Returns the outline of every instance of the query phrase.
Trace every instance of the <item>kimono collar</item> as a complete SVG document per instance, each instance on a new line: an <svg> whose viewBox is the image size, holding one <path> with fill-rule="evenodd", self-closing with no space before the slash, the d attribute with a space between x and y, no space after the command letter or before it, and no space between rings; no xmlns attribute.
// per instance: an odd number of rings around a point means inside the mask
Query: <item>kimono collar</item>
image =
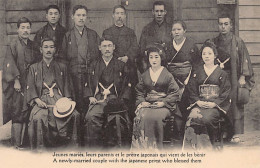
<svg viewBox="0 0 260 168"><path fill-rule="evenodd" d="M50 68L53 63L53 58L51 61L49 65L43 60L45 59L42 59L42 62L43 66L47 66L45 67Z"/></svg>
<svg viewBox="0 0 260 168"><path fill-rule="evenodd" d="M108 66L108 65L112 59L113 57L113 55L109 61L106 61L103 57L102 55L102 58L106 66Z"/></svg>
<svg viewBox="0 0 260 168"><path fill-rule="evenodd" d="M28 42L29 44L29 39L26 40L26 43L25 40L24 41L21 37L18 36L18 38L20 41L22 45L23 46L27 46Z"/></svg>
<svg viewBox="0 0 260 168"><path fill-rule="evenodd" d="M206 76L210 76L218 66L219 65L216 65L211 68L206 67L204 63L204 67L205 73L208 75Z"/></svg>
<svg viewBox="0 0 260 168"><path fill-rule="evenodd" d="M156 83L161 73L164 68L163 66L155 72L153 71L151 67L149 69L150 75L153 85L153 87Z"/></svg>
<svg viewBox="0 0 260 168"><path fill-rule="evenodd" d="M220 39L224 41L232 40L233 34L231 32L225 35L220 34Z"/></svg>
<svg viewBox="0 0 260 168"><path fill-rule="evenodd" d="M46 25L54 31L56 30L59 24L58 22L54 28L49 22L48 24Z"/></svg>
<svg viewBox="0 0 260 168"><path fill-rule="evenodd" d="M86 31L86 27L85 25L83 29L82 32L79 31L75 25L74 27L74 32L80 34L82 36Z"/></svg>
<svg viewBox="0 0 260 168"><path fill-rule="evenodd" d="M174 39L173 40L173 45L174 49L178 52L182 47L186 40L186 37L184 37L183 41L179 44L176 43Z"/></svg>

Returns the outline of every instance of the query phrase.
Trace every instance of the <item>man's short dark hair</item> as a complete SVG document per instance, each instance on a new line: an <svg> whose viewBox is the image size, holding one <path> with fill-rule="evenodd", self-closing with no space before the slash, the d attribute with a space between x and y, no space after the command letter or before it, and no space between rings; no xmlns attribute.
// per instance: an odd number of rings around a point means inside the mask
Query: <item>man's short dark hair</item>
<svg viewBox="0 0 260 168"><path fill-rule="evenodd" d="M105 41L111 41L114 45L113 39L112 41L112 36L110 35L106 35L102 37L101 36L99 44L100 46L102 42Z"/></svg>
<svg viewBox="0 0 260 168"><path fill-rule="evenodd" d="M55 42L52 38L46 37L47 38L43 38L41 41L41 46L39 47L42 47L44 42L47 41L52 41L53 42L55 47L56 47Z"/></svg>
<svg viewBox="0 0 260 168"><path fill-rule="evenodd" d="M73 16L75 14L78 9L85 9L87 13L88 11L88 10L86 6L82 5L77 5L73 7L73 12L72 10Z"/></svg>
<svg viewBox="0 0 260 168"><path fill-rule="evenodd" d="M114 6L113 10L113 14L114 14L116 9L120 8L124 10L126 13L126 8L124 6L120 5L115 5L117 6Z"/></svg>
<svg viewBox="0 0 260 168"><path fill-rule="evenodd" d="M57 9L60 14L60 10L59 7L56 5L49 5L46 9L46 15L50 9Z"/></svg>
<svg viewBox="0 0 260 168"><path fill-rule="evenodd" d="M159 5L163 5L165 10L165 6L166 7L164 2L162 1L155 1L153 4L153 11L155 8L155 6Z"/></svg>
<svg viewBox="0 0 260 168"><path fill-rule="evenodd" d="M21 17L17 22L17 28L21 27L20 26L20 24L25 23L29 23L31 28L32 23L31 22L28 18L24 17Z"/></svg>
<svg viewBox="0 0 260 168"><path fill-rule="evenodd" d="M218 22L220 18L229 18L230 20L231 25L232 23L232 18L230 14L226 13L221 13L223 14L218 15Z"/></svg>

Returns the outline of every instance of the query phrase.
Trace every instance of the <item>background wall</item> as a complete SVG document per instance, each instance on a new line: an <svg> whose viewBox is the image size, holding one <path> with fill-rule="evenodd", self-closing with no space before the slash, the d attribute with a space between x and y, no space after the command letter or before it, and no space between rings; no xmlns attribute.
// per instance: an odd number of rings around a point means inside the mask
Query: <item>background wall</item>
<svg viewBox="0 0 260 168"><path fill-rule="evenodd" d="M260 97L258 96L260 92L260 6L260 0L237 0L237 5L218 5L216 0L165 0L167 5L168 15L167 21L171 22L173 20L182 19L186 22L188 27L187 34L197 41L199 47L206 39L212 38L218 35L217 15L221 12L230 12L234 17L234 33L240 36L245 41L249 51L255 72L256 81L256 85L251 94L251 100L246 106L245 115L246 121L245 119L246 130L249 131L259 129L260 131ZM51 4L56 4L60 6L62 15L61 22L68 28L72 26L71 17L71 11L73 6L77 4L84 4L90 9L88 17L87 26L97 31L101 35L104 29L108 28L112 23L112 7L117 4L125 3L125 0L0 0L0 71L1 69L6 47L13 38L17 35L16 28L17 28L16 23L19 18L23 16L27 17L33 22L31 39L33 39L35 32L40 28L47 23L45 16L45 8ZM135 30L139 41L142 28L153 19L151 12L152 4L154 0L129 0L126 8L128 9L126 25Z"/></svg>

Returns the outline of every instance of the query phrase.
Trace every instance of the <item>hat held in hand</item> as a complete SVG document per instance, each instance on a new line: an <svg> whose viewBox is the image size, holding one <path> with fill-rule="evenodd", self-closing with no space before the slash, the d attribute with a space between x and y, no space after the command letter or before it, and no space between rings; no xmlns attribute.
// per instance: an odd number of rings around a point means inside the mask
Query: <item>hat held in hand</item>
<svg viewBox="0 0 260 168"><path fill-rule="evenodd" d="M76 103L76 102L73 101L66 97L62 97L64 98L60 98L56 103L53 109L53 111L54 115L58 118L63 118L70 115L73 111L75 107Z"/></svg>

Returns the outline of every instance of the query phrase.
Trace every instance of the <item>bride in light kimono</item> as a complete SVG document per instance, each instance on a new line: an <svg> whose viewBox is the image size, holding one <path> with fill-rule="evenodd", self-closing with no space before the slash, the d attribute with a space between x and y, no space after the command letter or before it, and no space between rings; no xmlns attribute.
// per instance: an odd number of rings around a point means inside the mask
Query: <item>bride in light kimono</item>
<svg viewBox="0 0 260 168"><path fill-rule="evenodd" d="M186 126L184 138L184 148L191 147L197 149L211 147L215 143L218 126L218 121L220 117L225 115L228 110L230 106L230 99L229 97L231 89L230 81L228 79L228 74L219 67L215 62L217 51L215 46L211 41L206 41L201 49L201 53L204 64L196 69L196 70L192 75L187 87L190 94L189 101L190 105L188 108L190 112Z"/></svg>
<svg viewBox="0 0 260 168"><path fill-rule="evenodd" d="M175 112L176 106L176 102L179 97L178 92L179 88L171 73L163 66L165 60L165 56L162 47L154 45L149 47L146 53L147 53L149 61L151 67L142 74L139 82L136 87L136 94L137 98L136 103L137 108L136 111L136 116L134 120L132 142L132 149L140 148L143 149L161 149L163 146L163 128L164 124L163 120L168 116Z"/></svg>

